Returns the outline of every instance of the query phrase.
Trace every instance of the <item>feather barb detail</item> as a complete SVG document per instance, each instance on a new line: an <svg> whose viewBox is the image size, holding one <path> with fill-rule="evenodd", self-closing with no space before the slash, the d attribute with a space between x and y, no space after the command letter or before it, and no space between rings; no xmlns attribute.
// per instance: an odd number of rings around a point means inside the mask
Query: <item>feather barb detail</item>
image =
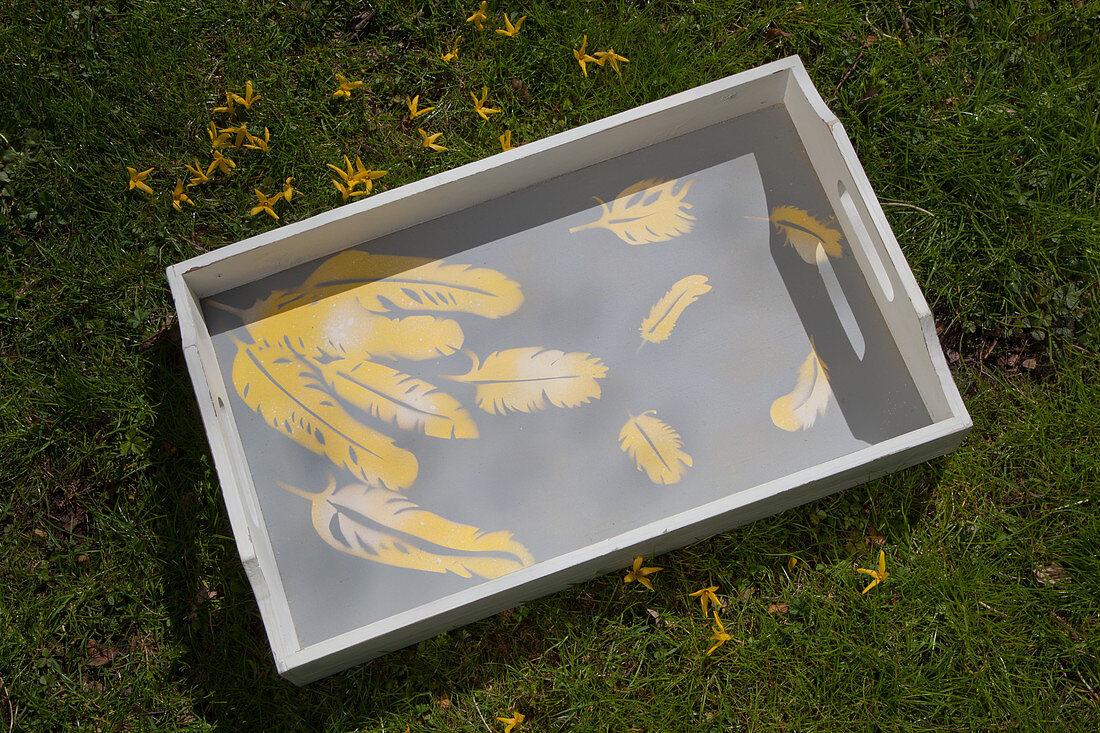
<svg viewBox="0 0 1100 733"><path fill-rule="evenodd" d="M657 418L654 409L637 416L631 416L619 433L620 448L634 460L639 471L645 471L650 481L659 484L671 484L679 482L687 468L693 465L692 457L682 450L682 440L679 434L670 426Z"/></svg>
<svg viewBox="0 0 1100 733"><path fill-rule="evenodd" d="M684 200L694 180L681 181L677 179L665 180L654 178L641 181L623 190L610 205L601 201L602 215L597 221L574 227L569 230L570 234L594 228L603 228L609 230L625 242L634 245L668 241L674 237L690 232L694 224L694 217L686 212L693 206Z"/></svg>

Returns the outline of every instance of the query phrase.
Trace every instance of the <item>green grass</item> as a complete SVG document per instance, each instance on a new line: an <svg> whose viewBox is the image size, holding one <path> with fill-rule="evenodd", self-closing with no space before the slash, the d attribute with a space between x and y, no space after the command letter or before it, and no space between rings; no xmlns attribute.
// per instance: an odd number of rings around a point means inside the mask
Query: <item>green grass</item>
<svg viewBox="0 0 1100 733"><path fill-rule="evenodd" d="M1100 726L1100 515L1097 510L1100 415L1100 214L1099 3L637 2L532 2L506 7L529 15L518 40L476 34L462 21L477 5L332 0L204 4L186 0L55 3L13 0L0 13L0 411L0 730L405 730L501 730L495 718L519 709L525 730L936 730ZM278 224L246 215L256 186L270 194L290 175L301 193L279 210L285 224L340 205L325 167L348 153L390 173L377 184L386 189L492 154L506 126L518 144L536 139L797 52L853 140L943 331L976 428L956 453L658 558L655 593L603 577L299 689L276 677L253 597L240 567L173 325L163 267ZM195 208L172 212L168 192L187 161L208 155L209 110L250 78L264 97L247 116L252 128L271 127L272 152L241 152L235 176L192 190ZM715 583L729 602L723 619L734 639L706 659L708 625L688 592ZM583 78L570 53L587 33L590 49L613 47L630 59L620 78L602 68ZM439 155L419 149L415 126L403 121L405 94L438 109L419 121L452 149ZM502 114L486 125L470 115L468 94L486 84ZM870 567L881 545L891 577L865 596L855 567ZM125 193L126 167L154 168L154 199ZM335 71L365 82L351 101L331 100ZM351 19L371 8L378 13L355 35ZM438 59L462 35L456 64Z"/></svg>

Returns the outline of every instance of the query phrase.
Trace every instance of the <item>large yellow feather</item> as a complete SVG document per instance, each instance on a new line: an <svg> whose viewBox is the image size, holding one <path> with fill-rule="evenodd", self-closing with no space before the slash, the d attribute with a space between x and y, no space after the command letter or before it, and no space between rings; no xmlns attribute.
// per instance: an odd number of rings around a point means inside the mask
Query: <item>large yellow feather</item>
<svg viewBox="0 0 1100 733"><path fill-rule="evenodd" d="M467 352L473 361L472 369L466 375L449 375L446 379L475 385L477 407L492 414L504 414L509 410L527 413L545 409L549 403L566 409L600 398L601 390L597 380L606 376L607 368L598 358L579 352L566 353L559 350L547 350L540 347L525 347L493 352L480 365L477 356Z"/></svg>
<svg viewBox="0 0 1100 733"><path fill-rule="evenodd" d="M246 329L257 343L275 343L287 337L296 351L312 359L348 359L357 361L377 358L419 360L432 359L453 354L463 346L464 333L457 321L426 315L392 318L367 311L359 305L354 293L349 291L315 303L276 314L249 324Z"/></svg>
<svg viewBox="0 0 1100 733"><path fill-rule="evenodd" d="M637 416L631 416L622 429L618 437L621 449L634 460L639 471L645 471L650 481L660 484L673 484L681 479L686 468L693 465L691 456L682 450L682 440L679 434L667 424L657 418L654 409Z"/></svg>
<svg viewBox="0 0 1100 733"><path fill-rule="evenodd" d="M817 264L817 248L819 244L831 258L840 258L843 253L840 241L843 236L841 232L820 221L805 210L792 206L776 206L771 213L770 220L786 237L788 245L794 247L803 260L809 264Z"/></svg>
<svg viewBox="0 0 1100 733"><path fill-rule="evenodd" d="M308 276L301 286L288 290L275 291L270 297L256 306L256 315L263 317L328 298L356 287L397 275L432 262L429 258L389 255L379 255L358 251L343 251L326 259Z"/></svg>
<svg viewBox="0 0 1100 733"><path fill-rule="evenodd" d="M795 431L809 429L828 407L832 394L825 365L820 360L814 349L810 353L799 368L796 386L792 392L777 399L772 404L770 413L773 424L784 430Z"/></svg>
<svg viewBox="0 0 1100 733"><path fill-rule="evenodd" d="M316 367L305 362L283 342L266 346L242 344L238 348L232 371L232 380L241 399L270 425L310 451L326 457L372 486L404 488L412 484L418 472L418 464L414 454L395 445L392 439L359 423L344 410L322 382L322 378Z"/></svg>
<svg viewBox="0 0 1100 733"><path fill-rule="evenodd" d="M357 300L367 311L388 312L391 308L426 311L463 312L494 319L509 315L517 310L523 302L523 295L519 284L497 271L489 268L475 268L465 265L432 262L392 277L362 286L354 291Z"/></svg>
<svg viewBox="0 0 1100 733"><path fill-rule="evenodd" d="M632 245L668 241L673 237L692 231L694 217L685 212L693 206L683 200L694 180L687 180L676 190L679 179L664 181L654 178L641 181L623 190L610 205L602 202L602 217L597 221L571 228L570 233L596 228L608 229L625 242Z"/></svg>
<svg viewBox="0 0 1100 733"><path fill-rule="evenodd" d="M478 437L478 429L469 414L456 399L426 382L392 368L372 362L360 362L353 365L344 360L336 360L320 366L321 374L337 396L381 421L393 424L404 430L418 430L431 437L442 438L474 439Z"/></svg>
<svg viewBox="0 0 1100 733"><path fill-rule="evenodd" d="M312 521L320 537L333 548L353 556L397 567L440 573L451 572L466 578L476 575L485 578L495 578L533 564L534 558L522 544L513 540L510 532L485 533L475 527L456 523L423 509L397 492L359 485L350 485L337 489L333 480L325 491L310 494L289 486L283 487L312 501Z"/></svg>
<svg viewBox="0 0 1100 733"><path fill-rule="evenodd" d="M653 306L639 329L643 342L658 343L668 339L680 316L686 308L704 294L711 290L706 277L701 275L691 275L680 280Z"/></svg>

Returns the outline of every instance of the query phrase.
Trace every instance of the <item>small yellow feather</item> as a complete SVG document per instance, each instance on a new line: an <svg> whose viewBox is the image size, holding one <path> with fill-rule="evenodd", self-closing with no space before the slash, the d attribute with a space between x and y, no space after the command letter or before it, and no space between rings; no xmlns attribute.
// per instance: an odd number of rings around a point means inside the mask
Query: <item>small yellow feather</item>
<svg viewBox="0 0 1100 733"><path fill-rule="evenodd" d="M682 439L674 429L656 417L656 411L650 410L636 416L632 415L619 433L620 448L634 460L639 471L645 471L650 481L659 484L672 484L680 481L686 468L693 465L692 457L682 450Z"/></svg>
<svg viewBox="0 0 1100 733"><path fill-rule="evenodd" d="M678 178L666 181L654 178L641 181L623 190L610 205L602 202L602 217L597 221L571 228L568 232L573 233L593 228L606 228L628 244L635 245L667 241L674 237L692 231L694 217L685 212L693 206L683 200L694 181L690 180L682 183Z"/></svg>
<svg viewBox="0 0 1100 733"><path fill-rule="evenodd" d="M683 311L701 296L711 290L706 277L701 275L691 275L680 280L653 306L639 328L640 335L644 342L657 343L667 340Z"/></svg>
<svg viewBox="0 0 1100 733"><path fill-rule="evenodd" d="M809 429L826 410L832 396L826 368L812 348L810 353L800 366L795 388L792 392L777 399L772 404L770 413L773 424L784 430L792 432Z"/></svg>
<svg viewBox="0 0 1100 733"><path fill-rule="evenodd" d="M475 385L477 406L490 414L505 414L508 410L529 413L545 409L550 404L565 408L575 407L600 397L601 391L598 381L606 375L607 367L597 358L585 353L576 352L570 353L538 347L525 347L493 352L480 365L476 355L466 352L473 361L472 369L466 375L451 375L444 378Z"/></svg>
<svg viewBox="0 0 1100 733"><path fill-rule="evenodd" d="M809 264L817 264L817 249L820 245L830 257L840 258L843 253L840 241L843 236L841 232L822 222L805 210L792 206L776 206L771 213L770 222L786 235L788 245L794 247L802 259Z"/></svg>

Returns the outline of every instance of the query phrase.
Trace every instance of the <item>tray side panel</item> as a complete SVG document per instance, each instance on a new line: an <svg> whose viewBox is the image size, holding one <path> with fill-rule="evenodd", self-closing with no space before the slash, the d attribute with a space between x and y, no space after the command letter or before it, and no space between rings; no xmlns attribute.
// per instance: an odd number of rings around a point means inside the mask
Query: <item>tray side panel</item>
<svg viewBox="0 0 1100 733"><path fill-rule="evenodd" d="M274 562L265 528L259 517L259 510L246 461L235 430L235 425L221 380L221 375L210 338L200 326L202 315L196 299L175 266L167 271L181 329L181 343L222 490L222 494L240 557L262 615L276 665L281 670L285 668L285 655L300 649L290 612Z"/></svg>
<svg viewBox="0 0 1100 733"><path fill-rule="evenodd" d="M896 342L934 420L959 417L970 420L943 356L930 309L887 221L843 126L827 107L802 67L792 73L785 96L785 103L804 141L807 152L852 247L852 252L864 273L880 309L894 333Z"/></svg>
<svg viewBox="0 0 1100 733"><path fill-rule="evenodd" d="M404 228L450 214L537 183L781 102L790 71L801 64L796 57L790 57L546 138L323 213L309 219L293 223L181 263L177 269L193 293L201 299Z"/></svg>

